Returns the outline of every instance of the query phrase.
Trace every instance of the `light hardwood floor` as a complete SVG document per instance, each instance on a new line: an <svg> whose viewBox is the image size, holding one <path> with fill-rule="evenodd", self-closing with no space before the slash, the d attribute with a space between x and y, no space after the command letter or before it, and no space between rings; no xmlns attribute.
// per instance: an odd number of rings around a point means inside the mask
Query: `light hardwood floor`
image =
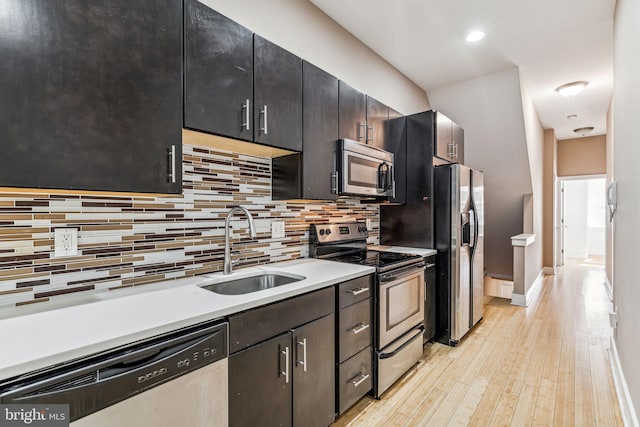
<svg viewBox="0 0 640 427"><path fill-rule="evenodd" d="M426 346L424 358L378 401L367 396L335 422L335 426L569 426L623 426L610 369L608 352L610 332L608 317L610 306L604 286L602 269L572 261L555 276L546 276L540 295L527 307L512 306L509 300L496 298L485 300L484 320L455 348L437 344Z"/></svg>

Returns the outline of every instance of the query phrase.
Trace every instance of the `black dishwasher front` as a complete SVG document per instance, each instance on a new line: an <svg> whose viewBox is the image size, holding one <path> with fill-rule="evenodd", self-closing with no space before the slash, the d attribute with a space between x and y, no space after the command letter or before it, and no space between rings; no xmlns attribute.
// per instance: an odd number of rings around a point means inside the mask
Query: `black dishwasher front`
<svg viewBox="0 0 640 427"><path fill-rule="evenodd" d="M70 404L70 421L74 421L90 415L203 367L224 359L225 365L221 372L227 376L226 360L228 352L227 336L229 326L225 323L209 323L165 334L140 342L66 364L21 376L0 384L0 404ZM120 425L127 425L128 420L122 419ZM142 401L140 399L135 403L139 406Z"/></svg>

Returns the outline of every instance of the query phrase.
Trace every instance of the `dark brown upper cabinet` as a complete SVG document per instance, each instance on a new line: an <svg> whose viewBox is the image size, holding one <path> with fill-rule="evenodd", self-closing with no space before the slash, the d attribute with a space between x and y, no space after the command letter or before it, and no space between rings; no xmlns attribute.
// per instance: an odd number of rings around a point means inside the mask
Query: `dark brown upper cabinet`
<svg viewBox="0 0 640 427"><path fill-rule="evenodd" d="M272 161L272 196L274 200L291 199L313 199L330 200L338 198L334 190L336 184L333 179L335 150L338 133L338 79L315 66L305 61L303 67L303 153L275 158Z"/></svg>
<svg viewBox="0 0 640 427"><path fill-rule="evenodd" d="M373 98L369 96L366 97L367 111L365 142L366 144L375 146L382 149L386 149L386 140L388 136L388 129L387 122L389 119L389 107Z"/></svg>
<svg viewBox="0 0 640 427"><path fill-rule="evenodd" d="M185 127L242 140L252 141L254 136L253 117L253 35L251 31L195 0L185 0L185 115L184 119Z"/></svg>
<svg viewBox="0 0 640 427"><path fill-rule="evenodd" d="M345 138L365 143L366 141L366 124L367 114L366 95L350 86L343 81L339 81L339 138Z"/></svg>
<svg viewBox="0 0 640 427"><path fill-rule="evenodd" d="M195 130L237 139L249 141L294 151L302 151L302 59L261 37L196 0L185 0L185 127Z"/></svg>
<svg viewBox="0 0 640 427"><path fill-rule="evenodd" d="M254 109L253 114L255 126L254 141L260 143L280 148L297 151L302 151L302 60L284 49L255 34L254 35Z"/></svg>
<svg viewBox="0 0 640 427"><path fill-rule="evenodd" d="M394 168L395 196L388 200L389 203L398 204L402 204L406 202L407 194L407 132L406 117L389 107L389 119L383 124L385 139L382 148L394 154Z"/></svg>
<svg viewBox="0 0 640 427"><path fill-rule="evenodd" d="M49 1L37 0L3 0L0 22L0 140L2 155L0 162L0 186L166 193L179 193L181 189L182 64L182 0L109 0L88 2L84 0Z"/></svg>
<svg viewBox="0 0 640 427"><path fill-rule="evenodd" d="M443 114L439 112L434 111L435 121L435 150L434 155L438 158L447 162L464 164L464 130L450 119Z"/></svg>

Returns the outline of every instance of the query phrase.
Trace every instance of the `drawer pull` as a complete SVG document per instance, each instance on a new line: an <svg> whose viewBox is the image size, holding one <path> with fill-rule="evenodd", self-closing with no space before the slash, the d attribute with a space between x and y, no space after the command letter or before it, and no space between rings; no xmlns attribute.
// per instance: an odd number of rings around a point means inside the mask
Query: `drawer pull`
<svg viewBox="0 0 640 427"><path fill-rule="evenodd" d="M368 287L359 287L361 288L356 288L348 290L346 292L351 294L354 296L370 291Z"/></svg>
<svg viewBox="0 0 640 427"><path fill-rule="evenodd" d="M353 378L347 381L353 384L354 388L357 387L369 378L370 374L364 374L360 373Z"/></svg>
<svg viewBox="0 0 640 427"><path fill-rule="evenodd" d="M359 324L348 330L356 334L358 334L363 331L369 328L370 326L369 324L365 324L359 323Z"/></svg>

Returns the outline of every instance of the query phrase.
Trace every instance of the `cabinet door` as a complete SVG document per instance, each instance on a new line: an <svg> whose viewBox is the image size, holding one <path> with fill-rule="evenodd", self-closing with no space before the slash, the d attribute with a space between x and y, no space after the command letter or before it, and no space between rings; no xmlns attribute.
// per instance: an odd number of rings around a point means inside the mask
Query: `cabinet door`
<svg viewBox="0 0 640 427"><path fill-rule="evenodd" d="M452 137L452 123L450 119L440 112L436 112L435 119L436 126L435 131L436 140L435 149L435 155L440 158L447 160L452 161L453 150Z"/></svg>
<svg viewBox="0 0 640 427"><path fill-rule="evenodd" d="M464 164L464 130L457 124L452 122L452 141L454 149L454 161L461 164Z"/></svg>
<svg viewBox="0 0 640 427"><path fill-rule="evenodd" d="M371 97L367 96L366 99L367 109L366 128L365 143L384 149L386 144L386 138L389 136L385 129L387 121L389 120L389 107L382 103Z"/></svg>
<svg viewBox="0 0 640 427"><path fill-rule="evenodd" d="M402 204L406 202L407 180L407 152L406 117L392 109L389 109L389 119L385 124L386 137L384 146L382 148L395 154L394 155L395 197L390 198L389 202L397 204Z"/></svg>
<svg viewBox="0 0 640 427"><path fill-rule="evenodd" d="M293 330L293 347L295 348L293 362L293 426L326 427L334 421L335 409L335 354L334 350L335 340L335 327L334 314L332 314Z"/></svg>
<svg viewBox="0 0 640 427"><path fill-rule="evenodd" d="M297 151L302 151L302 60L284 49L259 36L254 34L254 120L255 126L254 141L277 147Z"/></svg>
<svg viewBox="0 0 640 427"><path fill-rule="evenodd" d="M223 16L196 0L185 0L185 127L239 139L253 140L253 33L235 22Z"/></svg>
<svg viewBox="0 0 640 427"><path fill-rule="evenodd" d="M181 192L182 66L182 0L109 0L89 2L85 0L49 1L35 0L3 0L0 27L0 143L2 147L0 166L0 186L175 193ZM173 163L175 182L169 179L168 172ZM168 155L173 145L175 156Z"/></svg>
<svg viewBox="0 0 640 427"><path fill-rule="evenodd" d="M291 363L293 351L291 344L291 333L286 333L237 353L229 356L229 426L236 426L250 427L259 426L291 426L291 421L292 378Z"/></svg>
<svg viewBox="0 0 640 427"><path fill-rule="evenodd" d="M323 199L327 200L336 199L337 195L332 192L331 176L334 171L335 155L335 149L338 136L338 80L334 77L309 63L305 62L303 66L303 150L302 185L303 192L302 199Z"/></svg>
<svg viewBox="0 0 640 427"><path fill-rule="evenodd" d="M339 81L339 138L346 138L365 143L366 119L366 96L362 93L342 81Z"/></svg>

